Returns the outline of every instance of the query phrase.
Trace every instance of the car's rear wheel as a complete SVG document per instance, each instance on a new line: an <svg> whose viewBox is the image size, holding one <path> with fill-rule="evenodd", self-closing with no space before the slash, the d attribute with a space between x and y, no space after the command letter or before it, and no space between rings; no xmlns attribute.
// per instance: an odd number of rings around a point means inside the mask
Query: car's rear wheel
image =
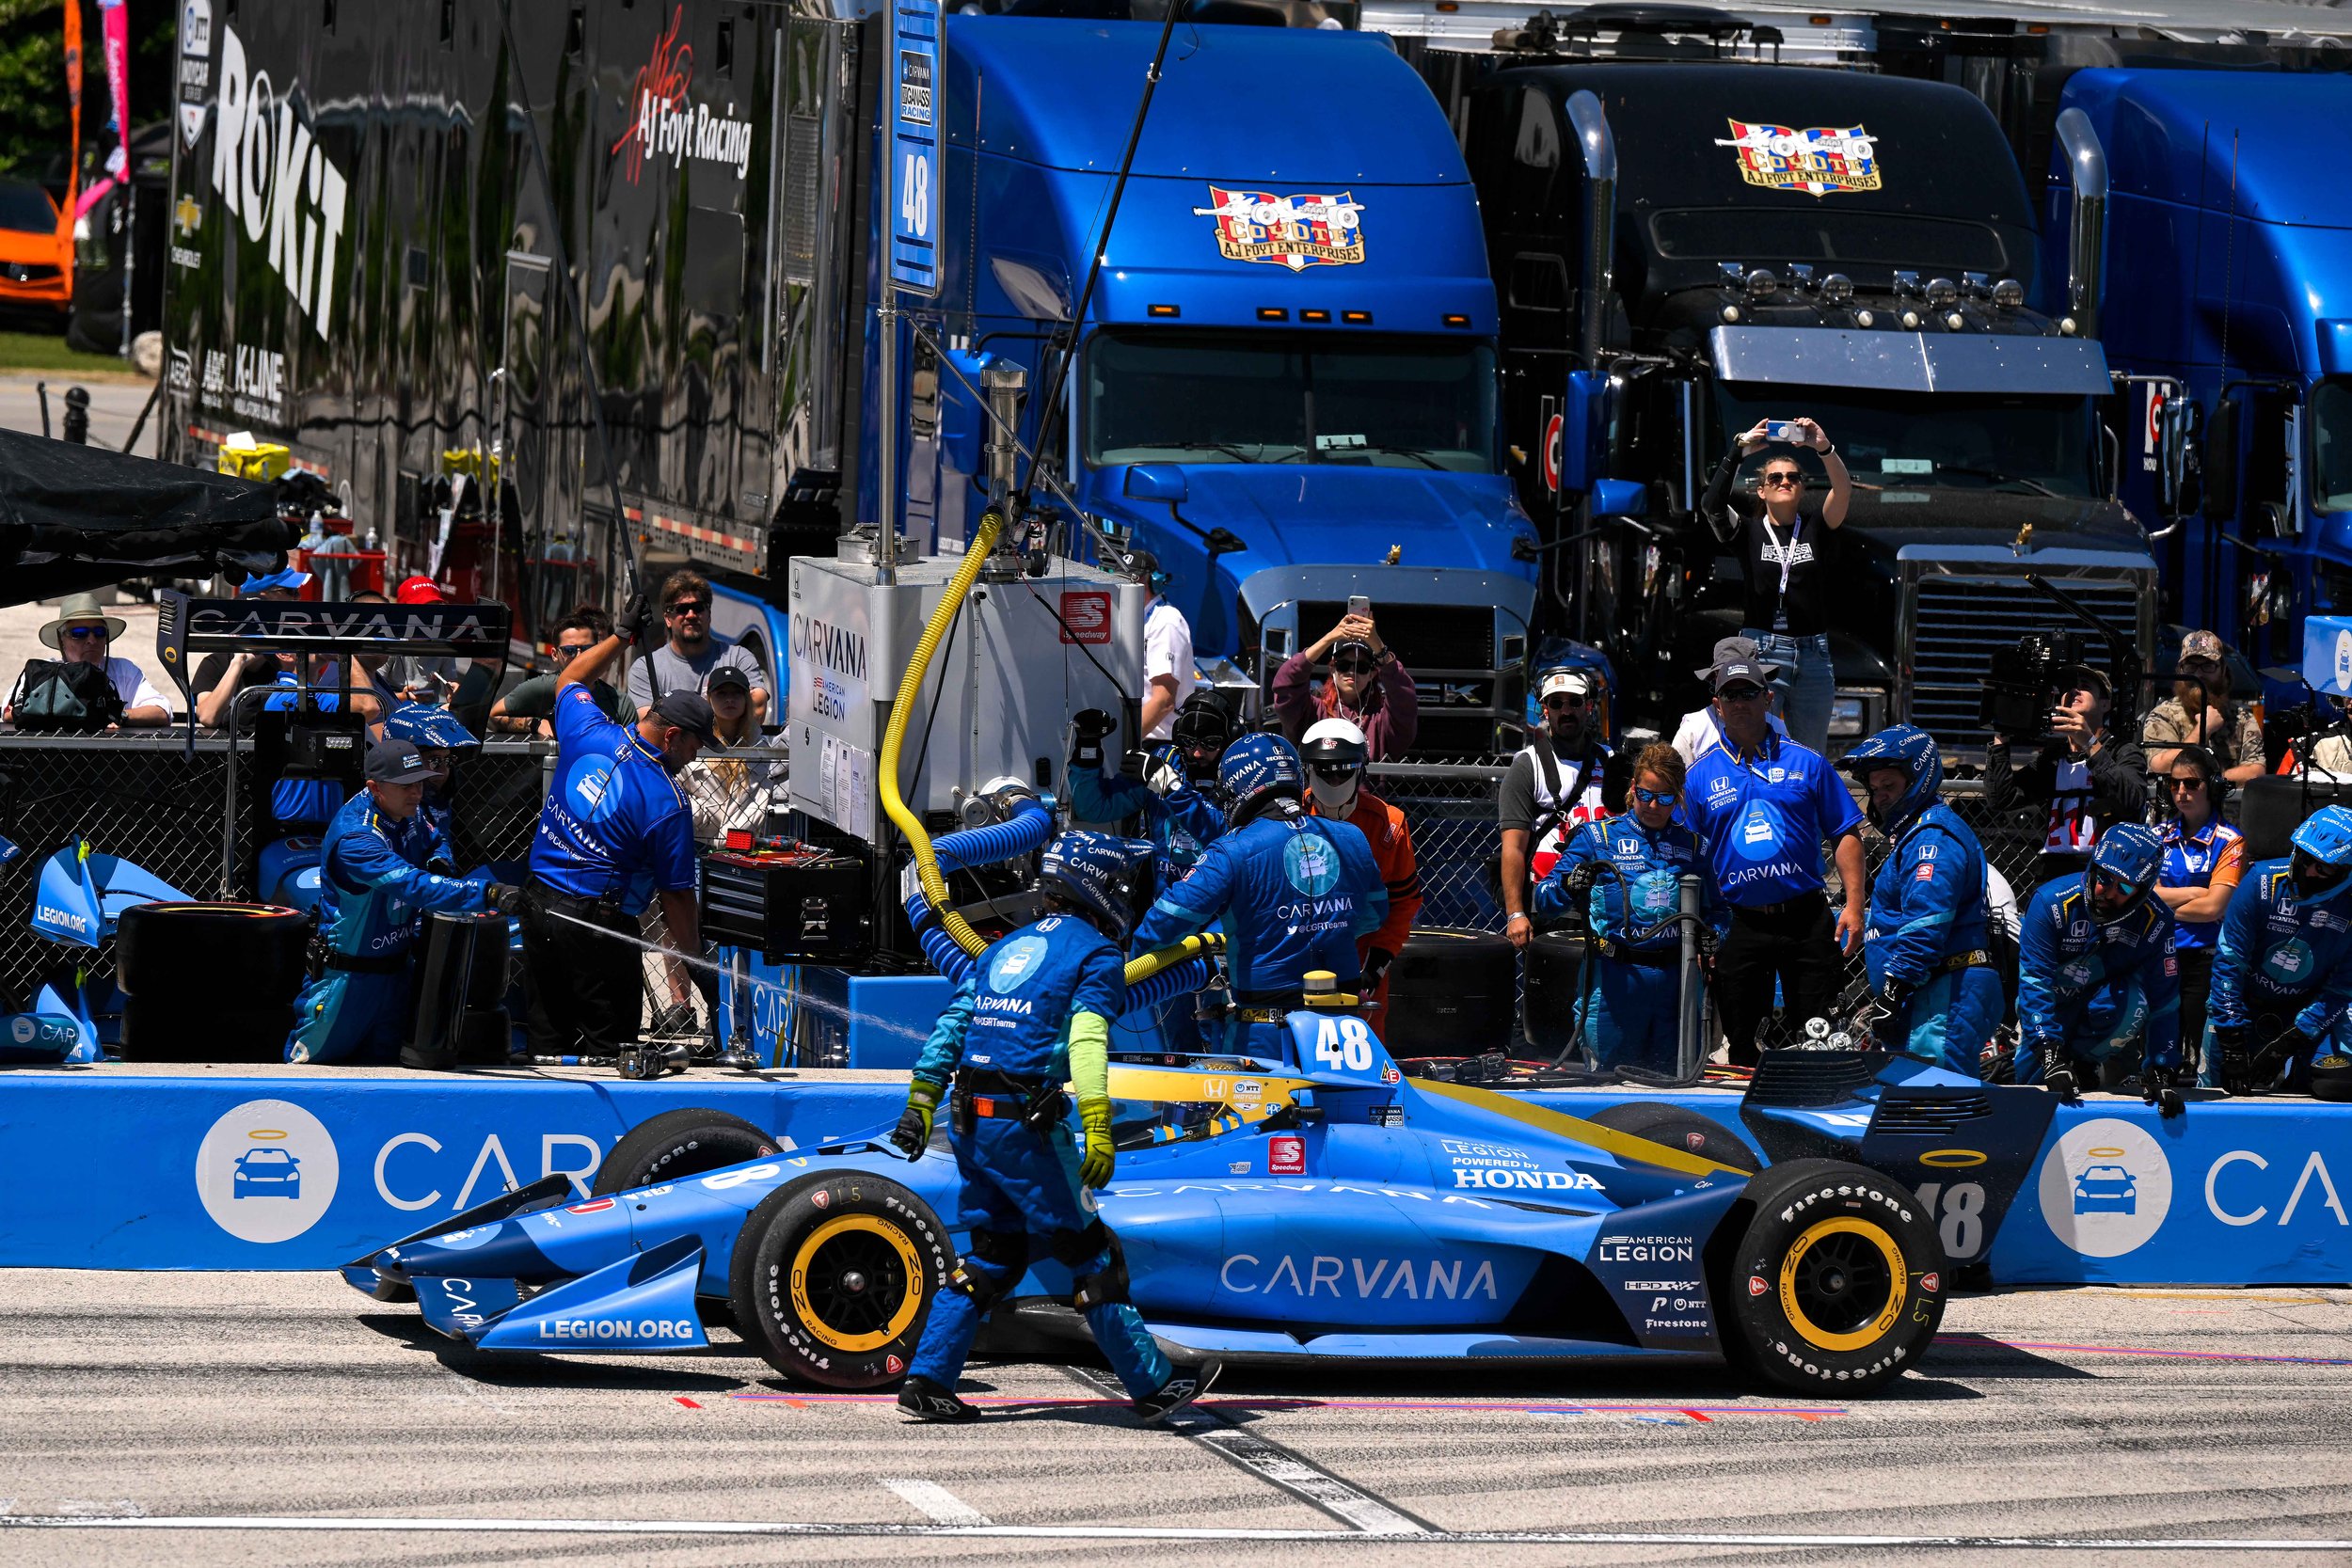
<svg viewBox="0 0 2352 1568"><path fill-rule="evenodd" d="M853 1171L805 1179L773 1192L752 1212L739 1232L730 1270L730 1296L738 1330L778 1371L826 1387L860 1390L891 1385L905 1374L932 1303L946 1284L954 1258L947 1229L923 1200L889 1178Z"/></svg>
<svg viewBox="0 0 2352 1568"><path fill-rule="evenodd" d="M1750 1217L1714 1284L1727 1352L1770 1384L1800 1391L1867 1390L1887 1382L1919 1360L1940 1325L1947 1264L1931 1222L1911 1192L1878 1172L1838 1161L1808 1159L1771 1167L1751 1180L1741 1206Z"/></svg>
<svg viewBox="0 0 2352 1568"><path fill-rule="evenodd" d="M703 1174L776 1154L776 1139L754 1124L730 1113L701 1107L687 1107L656 1115L623 1136L597 1168L591 1193L604 1195Z"/></svg>

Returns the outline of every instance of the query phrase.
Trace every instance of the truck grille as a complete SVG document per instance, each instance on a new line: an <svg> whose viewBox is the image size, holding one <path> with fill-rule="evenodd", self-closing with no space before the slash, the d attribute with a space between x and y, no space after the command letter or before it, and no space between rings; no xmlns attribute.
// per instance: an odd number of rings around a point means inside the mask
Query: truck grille
<svg viewBox="0 0 2352 1568"><path fill-rule="evenodd" d="M1382 640L1416 676L1435 673L1486 673L1495 670L1494 608L1375 602L1373 610ZM1312 643L1346 614L1345 601L1300 601L1298 623L1303 642Z"/></svg>
<svg viewBox="0 0 2352 1568"><path fill-rule="evenodd" d="M1993 648L2014 645L2026 632L2087 628L2026 583L2012 580L1936 576L1920 578L1915 587L1910 722L1929 732L1944 747L1981 748L1988 736L1979 721L1982 681ZM2056 578L2052 579L2108 626L2137 643L2144 588L2137 581ZM2105 672L2110 662L2107 649L2094 639L2089 661Z"/></svg>

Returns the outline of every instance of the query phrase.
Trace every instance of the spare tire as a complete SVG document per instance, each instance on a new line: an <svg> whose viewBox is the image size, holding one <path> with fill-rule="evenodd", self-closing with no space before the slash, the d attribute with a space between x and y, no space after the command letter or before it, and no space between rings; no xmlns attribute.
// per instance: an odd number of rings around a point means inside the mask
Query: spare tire
<svg viewBox="0 0 2352 1568"><path fill-rule="evenodd" d="M278 904L193 901L137 904L124 911L118 923L118 986L126 995L178 1002L183 1006L228 990L253 1002L292 1002L305 980L309 919L303 912Z"/></svg>
<svg viewBox="0 0 2352 1568"><path fill-rule="evenodd" d="M192 1006L184 996L124 995L119 1046L123 1059L131 1062L209 1064L283 1063L285 1048L295 1025L296 1010L292 1001L235 1008Z"/></svg>
<svg viewBox="0 0 2352 1568"><path fill-rule="evenodd" d="M1389 971L1385 1042L1394 1056L1474 1055L1510 1049L1517 995L1517 953L1507 939L1496 933L1440 928L1413 931Z"/></svg>
<svg viewBox="0 0 2352 1568"><path fill-rule="evenodd" d="M709 1108L691 1107L658 1114L624 1135L599 1165L590 1192L603 1195L706 1173L776 1154L777 1140L742 1117Z"/></svg>
<svg viewBox="0 0 2352 1568"><path fill-rule="evenodd" d="M1755 1149L1722 1123L1683 1106L1662 1101L1634 1100L1609 1106L1587 1118L1595 1123L1713 1161L1751 1175L1764 1168Z"/></svg>
<svg viewBox="0 0 2352 1568"><path fill-rule="evenodd" d="M1565 1051L1575 1035L1576 1010L1581 999L1588 945L1586 937L1580 932L1560 931L1535 934L1525 950L1525 974L1522 1006L1524 1037L1539 1056L1556 1057Z"/></svg>

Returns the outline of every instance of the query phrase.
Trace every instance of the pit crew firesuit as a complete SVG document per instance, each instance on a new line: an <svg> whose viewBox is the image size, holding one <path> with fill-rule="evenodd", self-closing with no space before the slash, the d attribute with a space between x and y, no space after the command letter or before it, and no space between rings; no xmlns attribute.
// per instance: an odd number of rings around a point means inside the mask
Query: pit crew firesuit
<svg viewBox="0 0 2352 1568"><path fill-rule="evenodd" d="M1532 906L1538 922L1570 917L1580 867L1614 866L1591 881L1584 913L1598 958L1578 1010L1585 1057L1596 1067L1634 1067L1656 1072L1673 1071L1678 1044L1681 927L1674 919L1680 907L1679 877L1693 873L1701 879L1702 917L1718 939L1728 929L1728 911L1715 891L1705 841L1679 821L1653 831L1630 815L1582 823L1562 843L1557 863L1534 888Z"/></svg>
<svg viewBox="0 0 2352 1568"><path fill-rule="evenodd" d="M1140 1400L1167 1383L1172 1369L1126 1298L1124 1260L1083 1184L1061 1085L1073 1081L1079 1101L1107 1103L1107 1040L1110 1022L1125 1010L1122 954L1115 944L1083 917L1053 913L997 941L978 958L929 1038L913 1074L918 1089L929 1085L934 1104L954 1076L950 1141L963 1183L961 1223L972 1235L953 1285L937 1298L908 1371L953 1391L983 1316L994 1300L1022 1281L1038 1240L1071 1272L1089 1329L1131 1396ZM1034 1129L1024 1116L1039 1104L1052 1107ZM1105 834L1064 834L1064 838L1113 841Z"/></svg>
<svg viewBox="0 0 2352 1568"><path fill-rule="evenodd" d="M1259 734L1242 736L1228 751L1219 770L1239 824L1210 847L1196 868L1158 898L1135 933L1139 951L1167 945L1221 920L1236 1011L1229 1021L1223 1048L1231 1053L1278 1062L1285 1054L1284 1011L1296 1006L1305 974L1323 969L1344 981L1360 973L1356 940L1377 930L1387 916L1388 894L1363 833L1350 825L1307 816L1298 802L1305 784L1296 752L1279 737Z"/></svg>
<svg viewBox="0 0 2352 1568"><path fill-rule="evenodd" d="M2162 901L2145 896L2120 918L2104 922L2097 917L2088 881L2113 840L2135 830L2156 847L2153 859L2160 862L2161 847L2153 832L2127 823L2104 834L2090 871L2048 881L2033 895L2022 924L2018 1008L2020 1037L2015 1058L2015 1080L2022 1085L2040 1084L2049 1069L2073 1068L2077 1061L2103 1062L2143 1041L2138 1053L2139 1069L2174 1069L2180 1060L2178 985L2173 916Z"/></svg>
<svg viewBox="0 0 2352 1568"><path fill-rule="evenodd" d="M2290 859L2253 863L2227 905L2214 964L2200 1082L2209 1087L2223 1085L2224 1055L2216 1037L2233 1028L2243 1030L2247 1045L2257 1053L2291 1028L2305 1037L2312 1049L2296 1052L2298 1058L2352 1053L2352 898L2327 897L2315 903L2298 895ZM2294 1076L2299 1080L2309 1069L2296 1059Z"/></svg>
<svg viewBox="0 0 2352 1568"><path fill-rule="evenodd" d="M372 795L364 789L336 812L322 840L319 916L327 954L326 973L307 985L296 1004L296 1025L284 1052L287 1062L337 1063L389 1060L406 1040L412 1018L411 952L423 911L475 911L487 907L482 882L434 874L423 867L448 859L449 847L421 809L400 822L381 815Z"/></svg>
<svg viewBox="0 0 2352 1568"><path fill-rule="evenodd" d="M1152 842L1158 854L1160 884L1168 886L1198 863L1206 847L1227 831L1226 816L1203 791L1186 779L1163 794L1145 780L1101 772L1099 767L1073 766L1069 774L1072 816L1081 822L1115 823L1140 815L1145 836ZM1166 744L1155 746L1147 754L1148 769L1171 768L1178 779L1184 779L1184 762L1179 749Z"/></svg>
<svg viewBox="0 0 2352 1568"><path fill-rule="evenodd" d="M1933 737L1911 725L1896 725L1878 733L1842 755L1837 765L1866 781L1872 772L1898 770L1909 780L1904 793L1890 812L1870 807L1870 816L1890 840L1890 850L1872 881L1863 946L1867 978L1881 1006L1874 1037L1888 1047L1958 1073L1979 1076L1982 1049L1998 1028L2007 1003L1989 946L1985 863L1980 844L1965 822L1938 800L1945 770Z"/></svg>

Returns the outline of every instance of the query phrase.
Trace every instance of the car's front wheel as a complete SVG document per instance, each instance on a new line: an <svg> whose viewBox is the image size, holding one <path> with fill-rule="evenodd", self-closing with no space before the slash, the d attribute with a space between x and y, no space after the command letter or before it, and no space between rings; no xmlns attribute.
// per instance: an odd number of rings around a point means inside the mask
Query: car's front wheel
<svg viewBox="0 0 2352 1568"><path fill-rule="evenodd" d="M1769 1383L1791 1389L1867 1391L1918 1362L1941 1323L1947 1264L1931 1219L1908 1189L1877 1172L1843 1162L1811 1158L1771 1167L1750 1180L1744 1200L1751 1216L1716 1286L1727 1352Z"/></svg>
<svg viewBox="0 0 2352 1568"><path fill-rule="evenodd" d="M770 1195L748 1217L739 1235L730 1272L730 1297L739 1332L777 1370L793 1378L834 1388L863 1389L893 1385L906 1372L931 1305L946 1283L955 1258L948 1231L927 1204L899 1183L875 1174L854 1171L801 1180Z"/></svg>

